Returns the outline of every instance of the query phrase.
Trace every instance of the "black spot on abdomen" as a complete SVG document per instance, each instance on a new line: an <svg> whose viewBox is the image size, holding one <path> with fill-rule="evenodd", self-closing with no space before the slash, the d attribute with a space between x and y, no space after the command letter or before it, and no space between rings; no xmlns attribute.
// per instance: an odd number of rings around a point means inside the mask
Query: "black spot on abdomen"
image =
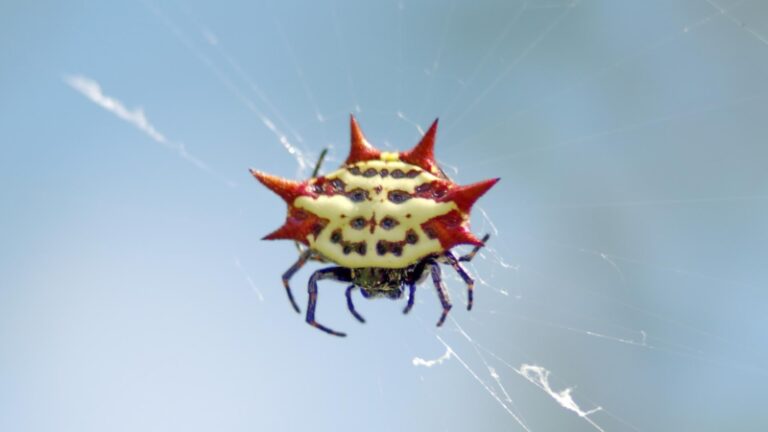
<svg viewBox="0 0 768 432"><path fill-rule="evenodd" d="M385 241L381 240L377 242L376 247L377 254L382 256L386 254L388 249L386 244Z"/></svg>
<svg viewBox="0 0 768 432"><path fill-rule="evenodd" d="M357 243L356 247L356 251L359 255L363 256L366 255L367 249L367 243L364 241Z"/></svg>
<svg viewBox="0 0 768 432"><path fill-rule="evenodd" d="M415 231L411 229L406 234L406 243L411 244L415 244L417 243L419 238Z"/></svg>
<svg viewBox="0 0 768 432"><path fill-rule="evenodd" d="M353 219L350 221L350 226L354 229L358 230L362 230L367 225L367 221L363 218L362 217L358 217Z"/></svg>
<svg viewBox="0 0 768 432"><path fill-rule="evenodd" d="M381 221L379 225L384 229L386 230L390 230L399 225L399 222L395 219L390 217L386 217L381 220Z"/></svg>

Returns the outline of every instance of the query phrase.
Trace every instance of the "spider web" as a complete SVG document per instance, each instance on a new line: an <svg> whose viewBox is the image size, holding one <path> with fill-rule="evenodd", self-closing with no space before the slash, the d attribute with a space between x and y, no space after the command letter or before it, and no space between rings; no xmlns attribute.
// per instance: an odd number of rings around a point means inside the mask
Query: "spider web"
<svg viewBox="0 0 768 432"><path fill-rule="evenodd" d="M492 234L490 243L468 267L477 280L475 311L464 311L465 288L451 269L443 269L455 307L444 327L436 330L437 299L428 283L418 289L413 315L405 319L392 307L357 299L356 305L369 320L365 327L345 318L343 294L330 284L321 287L319 320L351 334L342 344L296 325L280 332L287 340L300 331L305 350L269 340L260 349L307 357L325 353L324 368L289 368L277 386L300 392L298 384L309 380L327 390L326 398L339 402L302 407L318 428L332 430L335 418L319 410L350 412L356 423L366 421L357 415L383 409L406 414L408 422L376 414L377 424L360 424L364 429L465 429L481 421L483 430L722 430L730 425L758 431L768 420L756 407L766 381L764 338L759 331L764 303L765 182L762 120L768 89L755 78L768 66L768 10L758 1L643 2L642 6L588 0L492 2L473 8L458 1L420 3L402 0L370 7L348 2L324 2L293 14L298 5L259 4L257 42L236 39L246 20L222 29L232 10L206 10L203 5L142 3L146 10L203 72L200 84L223 91L264 129L250 132L251 148L236 146L232 158L284 176L307 177L322 149L330 148L323 171L331 169L345 157L348 113L355 113L372 142L385 149L404 149L414 144L435 115L441 116L437 150L441 164L460 184L498 175L504 180L480 202L473 219L474 232ZM244 287L254 291L257 311L272 318L292 314L276 280L292 261L290 249L264 264L272 244L222 245ZM213 177L236 200L252 200L258 188L231 181L244 168L224 159L217 165L196 153L192 163ZM140 111L143 126L133 124L169 143L174 134L190 141L182 128L171 134ZM268 232L282 210L245 210L260 215L256 232ZM294 279L294 291L301 294L307 270ZM323 371L342 382L308 378ZM367 374L344 362L368 364ZM171 148L189 161L186 147ZM380 25L390 31L375 36Z"/></svg>

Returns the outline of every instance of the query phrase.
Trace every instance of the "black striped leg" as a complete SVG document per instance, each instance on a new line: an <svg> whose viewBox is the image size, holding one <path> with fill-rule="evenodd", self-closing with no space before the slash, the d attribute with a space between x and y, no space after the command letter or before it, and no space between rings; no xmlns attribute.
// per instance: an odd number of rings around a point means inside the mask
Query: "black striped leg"
<svg viewBox="0 0 768 432"><path fill-rule="evenodd" d="M416 264L411 267L405 282L409 288L409 292L407 304L403 311L404 315L408 313L414 305L416 285L420 283L426 276L430 265L437 265L434 261L432 257L428 257L421 260Z"/></svg>
<svg viewBox="0 0 768 432"><path fill-rule="evenodd" d="M487 242L490 237L490 234L485 234L481 240L483 244L478 246L475 246L472 251L471 251L465 255L458 258L459 262L468 262L472 260L482 247L484 247L486 242Z"/></svg>
<svg viewBox="0 0 768 432"><path fill-rule="evenodd" d="M431 272L433 283L435 287L443 309L442 314L437 324L438 327L444 323L448 313L452 307L448 294L442 281L440 266L435 262L431 266Z"/></svg>
<svg viewBox="0 0 768 432"><path fill-rule="evenodd" d="M473 305L473 297L474 285L475 281L461 264L458 258L449 251L448 251L443 254L449 263L459 275L467 286L467 294L468 298L467 305L467 310L471 310Z"/></svg>
<svg viewBox="0 0 768 432"><path fill-rule="evenodd" d="M287 293L289 299L293 307L297 313L300 313L300 309L297 304L292 293L289 283L290 278L299 270L300 270L311 256L311 251L307 250L307 251L302 252L298 260L284 273L282 277L282 281Z"/></svg>
<svg viewBox="0 0 768 432"><path fill-rule="evenodd" d="M311 325L327 333L342 337L347 334L335 331L318 323L315 319L315 311L318 293L317 288L317 283L319 280L330 279L342 282L351 282L351 273L349 269L341 267L329 267L327 268L318 270L313 273L309 280L308 289L309 296L308 303L308 307L306 315L306 322Z"/></svg>
<svg viewBox="0 0 768 432"><path fill-rule="evenodd" d="M345 295L346 295L347 305L349 310L354 317L362 323L365 323L365 319L357 312L354 306L351 295L356 285L351 285L347 287Z"/></svg>
<svg viewBox="0 0 768 432"><path fill-rule="evenodd" d="M407 314L412 308L414 304L415 296L416 282L411 282L413 283L409 283L409 290L407 304L403 311L404 314Z"/></svg>

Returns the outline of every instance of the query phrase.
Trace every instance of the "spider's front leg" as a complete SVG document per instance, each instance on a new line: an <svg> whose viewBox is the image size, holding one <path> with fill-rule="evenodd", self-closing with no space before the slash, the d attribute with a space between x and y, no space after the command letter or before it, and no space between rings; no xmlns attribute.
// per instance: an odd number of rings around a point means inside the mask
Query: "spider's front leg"
<svg viewBox="0 0 768 432"><path fill-rule="evenodd" d="M406 306L403 311L404 314L408 314L414 305L416 285L420 284L425 279L430 263L434 263L433 258L429 257L419 261L419 262L409 269L410 270L405 280L405 284L408 285L409 292Z"/></svg>
<svg viewBox="0 0 768 432"><path fill-rule="evenodd" d="M414 305L415 297L416 282L412 282L408 284L409 286L409 292L408 297L407 304L403 311L404 314L408 314Z"/></svg>
<svg viewBox="0 0 768 432"><path fill-rule="evenodd" d="M365 319L357 312L354 306L351 295L352 295L352 291L357 287L355 285L351 285L347 287L345 294L348 308L352 315L358 320L362 323L365 323Z"/></svg>
<svg viewBox="0 0 768 432"><path fill-rule="evenodd" d="M458 258L451 251L446 251L443 255L447 260L448 262L460 276L467 286L467 294L468 298L467 303L467 310L471 310L473 305L474 280L467 271L461 264L461 262L468 262L473 259L481 248L485 246L485 244L490 237L487 233L481 240L483 244L475 247L467 254Z"/></svg>
<svg viewBox="0 0 768 432"><path fill-rule="evenodd" d="M340 267L330 267L315 271L309 279L308 288L309 299L308 300L308 307L306 315L306 322L311 325L327 333L342 337L347 335L344 333L335 331L318 323L315 319L315 311L318 293L317 288L317 283L319 280L330 279L342 282L352 282L351 272L348 268Z"/></svg>
<svg viewBox="0 0 768 432"><path fill-rule="evenodd" d="M460 263L460 259L455 256L452 252L446 251L443 255L454 269L459 275L467 286L467 310L471 310L473 305L474 280Z"/></svg>

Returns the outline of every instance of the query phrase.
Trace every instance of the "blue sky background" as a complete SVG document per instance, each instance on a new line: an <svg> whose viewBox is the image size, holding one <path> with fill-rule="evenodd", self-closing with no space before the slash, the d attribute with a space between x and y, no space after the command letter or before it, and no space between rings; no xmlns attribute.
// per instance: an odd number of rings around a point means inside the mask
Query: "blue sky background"
<svg viewBox="0 0 768 432"><path fill-rule="evenodd" d="M768 263L768 121L768 4L754 0L616 1L582 0L336 2L5 2L0 8L0 348L0 431L482 430L669 431L766 430ZM501 176L472 219L476 233L491 232L490 249L471 267L480 282L473 312L463 310L464 288L448 268L445 273L456 306L444 328L434 328L440 309L432 286L420 286L412 315L402 316L403 302L356 300L368 323L360 325L347 313L341 284L321 284L317 319L350 335L340 340L311 329L288 305L279 276L297 258L293 244L258 240L284 220L284 204L247 174L250 166L289 178L304 178L321 149L330 148L328 171L347 156L349 112L355 113L371 142L387 150L409 149L435 117L439 117L438 160L459 183ZM302 306L313 265L299 273L292 284Z"/></svg>

